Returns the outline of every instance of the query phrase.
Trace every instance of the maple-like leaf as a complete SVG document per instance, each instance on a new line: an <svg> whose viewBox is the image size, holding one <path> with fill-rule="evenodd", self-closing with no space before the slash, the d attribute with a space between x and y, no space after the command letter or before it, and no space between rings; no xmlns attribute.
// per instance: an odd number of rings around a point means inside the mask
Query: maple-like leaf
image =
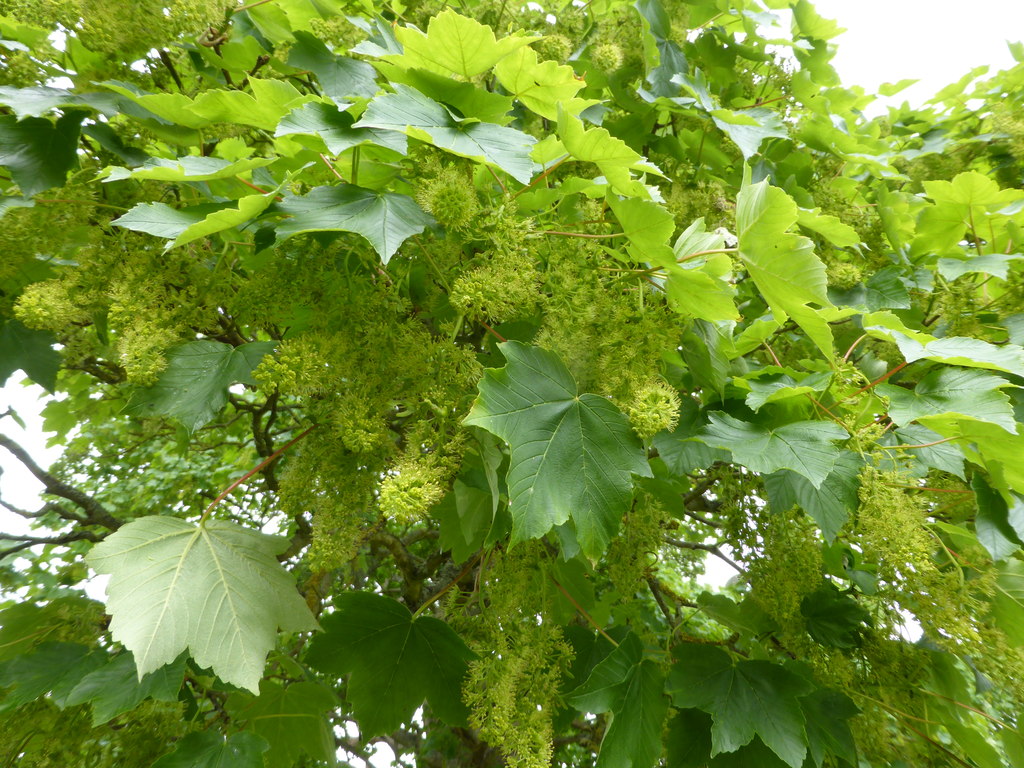
<svg viewBox="0 0 1024 768"><path fill-rule="evenodd" d="M277 630L302 631L315 629L317 624L296 588L293 577L281 567L275 556L288 546L287 538L269 536L224 521L212 520L198 526L178 518L153 516L137 519L123 526L89 551L86 562L99 573L111 574L107 589L107 608L112 617L110 628L114 638L134 654L140 678L170 662L187 649L199 666L211 668L223 681L257 692L267 653L276 644Z"/></svg>

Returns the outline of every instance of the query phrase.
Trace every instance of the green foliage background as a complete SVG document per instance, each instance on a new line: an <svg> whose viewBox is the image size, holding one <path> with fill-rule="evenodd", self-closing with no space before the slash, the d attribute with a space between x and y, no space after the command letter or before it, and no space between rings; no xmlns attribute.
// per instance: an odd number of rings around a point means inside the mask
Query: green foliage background
<svg viewBox="0 0 1024 768"><path fill-rule="evenodd" d="M542 8L498 0L420 1L0 0L0 382L19 369L54 394L43 415L63 458L47 469L2 433L0 444L47 485L42 508L19 511L38 531L0 536L0 765L240 768L361 764L379 743L415 766L837 766L1024 766L1024 394L1024 121L1024 47L1011 46L1019 65L990 77L976 69L923 106L866 118L872 96L843 86L829 63L839 29L804 0L594 0ZM706 557L726 562L736 576L721 590L701 587ZM82 593L89 570L111 575L105 606Z"/></svg>

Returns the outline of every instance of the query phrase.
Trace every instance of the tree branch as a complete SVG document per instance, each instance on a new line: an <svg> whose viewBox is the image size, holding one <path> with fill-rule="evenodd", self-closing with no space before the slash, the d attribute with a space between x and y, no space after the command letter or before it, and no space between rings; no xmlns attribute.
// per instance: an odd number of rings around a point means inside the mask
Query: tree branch
<svg viewBox="0 0 1024 768"><path fill-rule="evenodd" d="M21 543L4 550L0 550L0 559L29 548L37 544L62 545L81 540L96 542L101 540L101 537L89 531L79 530L60 536L51 538L15 535L0 533L0 540L17 541Z"/></svg>
<svg viewBox="0 0 1024 768"><path fill-rule="evenodd" d="M735 569L738 573L744 573L743 569L735 562L721 551L717 545L709 545L704 543L684 541L665 536L663 539L666 543L679 548L705 551L717 557L725 562Z"/></svg>
<svg viewBox="0 0 1024 768"><path fill-rule="evenodd" d="M46 493L62 498L76 505L86 513L84 518L73 517L72 519L80 524L100 526L115 532L123 523L114 517L95 499L76 488L68 485L40 467L23 448L7 436L0 434L0 445L21 462L44 486Z"/></svg>

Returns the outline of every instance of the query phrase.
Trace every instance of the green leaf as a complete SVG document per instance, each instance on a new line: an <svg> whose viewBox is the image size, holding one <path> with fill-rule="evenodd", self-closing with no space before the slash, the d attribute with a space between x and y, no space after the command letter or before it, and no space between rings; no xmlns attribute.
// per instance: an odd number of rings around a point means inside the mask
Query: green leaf
<svg viewBox="0 0 1024 768"><path fill-rule="evenodd" d="M202 204L181 209L176 209L166 204L158 203L139 203L126 213L110 223L134 231L142 232L170 240L177 238L190 227L203 221L209 215L225 208L227 204L217 203Z"/></svg>
<svg viewBox="0 0 1024 768"><path fill-rule="evenodd" d="M493 124L456 118L441 104L405 84L395 83L395 93L380 95L371 101L359 121L353 125L357 128L375 128L401 132L457 155L494 165L525 185L530 181L535 168L530 153L536 141L532 136L514 129Z"/></svg>
<svg viewBox="0 0 1024 768"><path fill-rule="evenodd" d="M860 237L854 229L834 216L820 213L819 209L811 210L799 207L797 222L800 227L808 229L821 235L833 245L841 248L857 246L861 241Z"/></svg>
<svg viewBox="0 0 1024 768"><path fill-rule="evenodd" d="M804 730L805 719L798 698L811 692L814 688L808 681L780 666L766 661L741 661L734 665L726 652L716 647L682 643L673 650L675 662L669 675L667 690L678 707L696 707L710 714L714 721L712 732L712 756L737 750L759 736L772 751L793 768L800 768L807 752Z"/></svg>
<svg viewBox="0 0 1024 768"><path fill-rule="evenodd" d="M107 590L112 636L134 654L140 678L172 661L187 649L200 667L210 668L225 682L256 692L268 651L275 646L277 628L290 632L316 629L316 623L296 589L293 578L274 557L289 546L286 538L269 536L215 519L198 526L173 517L142 517L123 526L94 547L85 559L97 572L111 574Z"/></svg>
<svg viewBox="0 0 1024 768"><path fill-rule="evenodd" d="M861 633L865 625L872 626L871 614L850 596L842 593L830 582L826 582L815 591L805 596L801 602L801 613L805 620L806 629L813 639L824 645L846 649L858 647L861 641Z"/></svg>
<svg viewBox="0 0 1024 768"><path fill-rule="evenodd" d="M993 618L998 628L1002 630L1010 641L1018 646L1024 646L1024 562L1011 558L996 565L997 577L991 605Z"/></svg>
<svg viewBox="0 0 1024 768"><path fill-rule="evenodd" d="M262 680L260 684L260 696L245 701L239 696L228 702L233 718L247 723L247 729L271 745L265 756L266 764L270 766L291 766L305 754L311 759L334 764L336 756L335 738L325 714L337 708L338 703L335 695L328 687L312 682L299 682L284 686L271 680Z"/></svg>
<svg viewBox="0 0 1024 768"><path fill-rule="evenodd" d="M339 154L349 148L368 143L391 149L404 155L407 150L407 137L394 131L371 128L353 128L354 119L352 115L332 105L319 102L310 102L289 113L279 122L274 136L297 135L306 134L319 136L331 154Z"/></svg>
<svg viewBox="0 0 1024 768"><path fill-rule="evenodd" d="M231 123L251 126L273 132L279 120L293 108L314 98L300 92L285 80L249 78L251 94L238 90L214 90L203 92L186 108L188 113L195 116L203 123Z"/></svg>
<svg viewBox="0 0 1024 768"><path fill-rule="evenodd" d="M185 343L167 352L167 366L153 386L135 391L126 409L128 413L143 417L166 416L180 421L190 432L199 429L216 416L227 402L227 388L234 383L253 383L251 372L265 355L273 351L276 342L253 342L236 347L209 339Z"/></svg>
<svg viewBox="0 0 1024 768"><path fill-rule="evenodd" d="M0 104L9 106L17 118L40 117L57 108L82 107L96 109L110 115L117 113L115 98L106 93L89 93L79 94L68 90L43 86L20 88L0 85Z"/></svg>
<svg viewBox="0 0 1024 768"><path fill-rule="evenodd" d="M711 254L705 252L720 250L724 247L724 236L718 233L707 233L703 218L698 218L677 238L671 253L663 256L657 249L646 250L645 259L666 269L665 290L670 307L679 313L713 323L740 319L734 303L735 290L729 281L732 276L732 263L727 253Z"/></svg>
<svg viewBox="0 0 1024 768"><path fill-rule="evenodd" d="M585 129L582 120L561 109L558 119L557 134L567 152L575 159L596 164L604 175L614 192L631 197L648 198L649 194L641 183L632 179L630 170L660 174L659 170L621 140L612 136L606 129L598 127Z"/></svg>
<svg viewBox="0 0 1024 768"><path fill-rule="evenodd" d="M849 451L841 451L832 470L826 477L819 487L815 487L806 477L788 469L772 473L763 479L772 510L784 512L797 505L815 520L827 542L831 543L846 524L850 516L859 507L859 473L863 463L858 455Z"/></svg>
<svg viewBox="0 0 1024 768"><path fill-rule="evenodd" d="M554 353L513 341L498 345L507 361L505 368L487 370L479 386L479 395L464 424L482 427L510 443L511 461L508 476L511 514L513 518L512 543L540 537L571 518L584 553L595 559L605 551L632 499L632 475L652 476L641 445L623 414L605 398L590 394L580 394L570 373Z"/></svg>
<svg viewBox="0 0 1024 768"><path fill-rule="evenodd" d="M86 675L69 694L65 705L70 706L89 702L92 707L92 720L94 727L107 722L118 715L132 710L147 698L162 701L176 701L183 681L185 666L184 657L139 679L135 661L131 653L121 653L104 666Z"/></svg>
<svg viewBox="0 0 1024 768"><path fill-rule="evenodd" d="M582 711L597 713L612 712L611 720L603 738L597 763L599 767L647 768L654 765L661 753L661 733L668 703L663 695L664 677L654 662L642 659L643 647L636 635L630 633L611 654L594 668L589 677L569 698L571 704Z"/></svg>
<svg viewBox="0 0 1024 768"><path fill-rule="evenodd" d="M227 207L208 214L201 220L189 225L177 235L173 241L167 245L165 250L180 246L222 231L240 227L256 218L274 202L274 192L260 194L247 195L237 199L237 208Z"/></svg>
<svg viewBox="0 0 1024 768"><path fill-rule="evenodd" d="M114 166L107 167L100 175L106 181L115 181L129 178L168 181L205 181L233 177L273 163L274 158L245 158L234 162L214 157L185 156L174 159L150 157L139 167L132 169Z"/></svg>
<svg viewBox="0 0 1024 768"><path fill-rule="evenodd" d="M666 743L666 767L671 768L705 768L711 758L712 742L711 736L712 718L706 713L698 709L682 709L669 721Z"/></svg>
<svg viewBox="0 0 1024 768"><path fill-rule="evenodd" d="M443 74L456 74L468 79L484 73L505 56L539 38L527 36L520 33L497 41L491 28L472 19L462 16L449 8L431 18L425 34L416 28L407 26L395 28L395 35L405 51L400 55L384 55L384 59L406 68L420 68Z"/></svg>
<svg viewBox="0 0 1024 768"><path fill-rule="evenodd" d="M827 296L826 267L813 252L813 243L807 238L789 233L789 229L798 219L798 209L795 202L782 190L765 181L742 187L738 196L736 217L739 241L739 253L750 275L777 319L792 318L827 357L832 355L832 334L827 322L812 305L826 308L831 306Z"/></svg>
<svg viewBox="0 0 1024 768"><path fill-rule="evenodd" d="M151 768L264 768L263 753L269 749L266 741L251 733L234 733L226 739L214 731L201 731L187 734L177 742L174 751L163 756L153 764Z"/></svg>
<svg viewBox="0 0 1024 768"><path fill-rule="evenodd" d="M1003 560L1017 552L1024 543L1024 506L1018 496L1013 496L1013 504L1008 504L1006 500L986 482L980 474L976 474L972 477L971 486L975 493L978 510L974 522L977 539L995 561Z"/></svg>
<svg viewBox="0 0 1024 768"><path fill-rule="evenodd" d="M847 439L848 435L844 429L830 422L808 421L789 424L773 429L741 421L722 412L711 412L709 416L710 422L699 438L709 446L730 450L735 461L756 472L772 472L782 469L790 469L808 479L814 488L819 488L834 468L841 455L841 451L832 445L833 441Z"/></svg>
<svg viewBox="0 0 1024 768"><path fill-rule="evenodd" d="M889 384L879 384L876 388L876 393L890 399L889 416L897 425L905 425L913 421L922 421L926 424L929 417L954 414L998 425L1012 433L1017 433L1017 428L1009 397L999 390L1010 385L1005 379L978 371L949 368L937 368L924 377L913 390Z"/></svg>
<svg viewBox="0 0 1024 768"><path fill-rule="evenodd" d="M938 270L941 275L948 280L953 280L967 274L978 273L992 275L1004 280L1007 279L1010 263L1024 258L1023 254L983 254L965 259L939 258L938 263Z"/></svg>
<svg viewBox="0 0 1024 768"><path fill-rule="evenodd" d="M67 624L68 620L80 612L89 610L95 601L78 596L67 596L55 599L42 606L29 602L17 603L0 611L0 662L27 654L33 647L53 636L58 636L59 631Z"/></svg>
<svg viewBox="0 0 1024 768"><path fill-rule="evenodd" d="M23 195L31 196L55 186L63 185L68 172L78 165L77 148L81 122L87 113L72 110L67 112L54 122L45 118L28 118L18 121L12 116L0 116L0 166L6 166Z"/></svg>
<svg viewBox="0 0 1024 768"><path fill-rule="evenodd" d="M575 115L597 102L593 100L574 98L579 90L586 86L585 81L576 74L570 65L560 65L554 61L539 62L537 54L532 48L522 47L498 61L494 73L504 89L511 94L530 110L550 120L557 120L560 105L569 115Z"/></svg>
<svg viewBox="0 0 1024 768"><path fill-rule="evenodd" d="M14 371L21 370L33 381L52 393L56 386L56 379L61 363L61 356L52 346L58 342L52 332L28 329L16 319L10 318L0 326L0 386L4 383Z"/></svg>
<svg viewBox="0 0 1024 768"><path fill-rule="evenodd" d="M63 706L67 697L85 676L105 663L105 654L91 650L83 645L60 642L42 643L33 653L16 656L0 665L0 688L8 688L0 699L0 710L7 710L32 701L44 695L50 695L58 705Z"/></svg>
<svg viewBox="0 0 1024 768"><path fill-rule="evenodd" d="M385 265L406 239L421 232L433 222L432 218L421 210L412 198L398 193L373 191L349 184L315 187L307 195L288 197L274 209L291 216L276 227L278 238L282 239L306 232L327 231L346 231L361 235L374 247Z"/></svg>
<svg viewBox="0 0 1024 768"><path fill-rule="evenodd" d="M852 765L857 765L857 752L855 743L847 721L861 712L849 697L840 692L821 688L800 699L806 722L806 733L810 755L816 765L820 768L824 763L825 756L830 753Z"/></svg>
<svg viewBox="0 0 1024 768"><path fill-rule="evenodd" d="M324 633L313 639L306 661L320 671L338 676L351 673L346 696L352 706L363 739L390 732L409 719L426 698L435 714L451 724L458 725L465 721L466 712L461 700L461 684L473 654L449 626L440 620L426 616L414 619L409 610L399 603L385 596L350 591L335 598L335 612L322 619Z"/></svg>
<svg viewBox="0 0 1024 768"><path fill-rule="evenodd" d="M650 201L631 198L620 199L617 195L608 195L607 201L619 222L625 235L628 239L630 253L639 261L655 261L653 255L661 251L670 262L674 264L676 260L670 255L669 242L675 228L674 216L663 206Z"/></svg>
<svg viewBox="0 0 1024 768"><path fill-rule="evenodd" d="M315 74L325 95L339 105L353 98L372 98L379 90L376 80L376 72L372 66L365 62L332 53L325 44L308 32L298 30L294 32L295 42L289 49L288 66L311 71Z"/></svg>
<svg viewBox="0 0 1024 768"><path fill-rule="evenodd" d="M922 476L927 473L927 468L937 469L965 479L964 466L965 458L963 452L956 444L948 442L939 442L944 438L939 433L917 424L896 429L884 435L878 441L880 445L887 446L903 445L908 446L923 446L912 448L901 448L900 451L908 455L926 469L917 472Z"/></svg>
<svg viewBox="0 0 1024 768"><path fill-rule="evenodd" d="M756 412L769 403L773 403L816 392L822 392L828 387L831 380L831 374L823 372L816 373L805 376L798 381L787 372L773 372L786 369L772 368L760 369L745 380L751 390L746 399L747 406Z"/></svg>

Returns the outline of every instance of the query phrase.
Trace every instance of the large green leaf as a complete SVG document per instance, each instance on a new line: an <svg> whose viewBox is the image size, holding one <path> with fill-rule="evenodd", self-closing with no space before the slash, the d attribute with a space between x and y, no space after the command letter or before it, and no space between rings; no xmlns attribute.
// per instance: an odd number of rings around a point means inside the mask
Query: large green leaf
<svg viewBox="0 0 1024 768"><path fill-rule="evenodd" d="M813 244L809 239L788 232L800 215L796 203L782 190L766 181L742 187L738 195L736 215L739 253L757 287L778 321L791 317L829 358L832 353L832 333L826 320L816 311L815 306L823 308L831 307L827 294L826 267L813 252Z"/></svg>
<svg viewBox="0 0 1024 768"><path fill-rule="evenodd" d="M462 16L449 8L430 19L426 34L413 27L405 26L396 27L394 33L404 52L400 55L385 55L385 59L406 68L420 68L444 74L456 74L466 78L472 78L485 72L505 56L537 39L520 33L497 40L491 28L473 19Z"/></svg>
<svg viewBox="0 0 1024 768"><path fill-rule="evenodd" d="M927 375L911 390L888 384L881 384L876 387L877 393L890 399L889 416L897 425L905 425L913 421L925 420L926 425L928 417L954 414L998 425L1012 433L1018 431L1009 397L1000 390L1010 384L1005 379L978 371L949 368L938 368Z"/></svg>
<svg viewBox="0 0 1024 768"><path fill-rule="evenodd" d="M661 732L669 701L663 695L664 675L653 661L642 659L643 647L636 635L630 634L607 658L595 667L590 676L571 696L570 702L580 710L595 713L612 712L612 717L601 743L597 764L601 768L648 768L656 763L661 753Z"/></svg>
<svg viewBox="0 0 1024 768"><path fill-rule="evenodd" d="M140 416L167 416L180 421L188 430L193 431L203 426L216 416L227 402L227 388L234 383L254 383L251 374L262 358L273 350L275 342L253 342L236 347L210 340L187 342L167 352L167 366L153 386L135 392L126 408L127 412Z"/></svg>
<svg viewBox="0 0 1024 768"><path fill-rule="evenodd" d="M45 118L31 117L18 121L12 116L0 116L0 166L6 166L23 195L31 196L50 188L63 185L68 172L78 165L77 147L81 123L87 113L69 110L55 122Z"/></svg>
<svg viewBox="0 0 1024 768"><path fill-rule="evenodd" d="M325 714L338 707L337 697L329 688L313 682L299 682L284 686L272 680L263 680L260 684L260 695L232 706L235 701L228 701L234 718L247 723L247 728L271 745L265 756L267 766L291 766L305 754L311 759L334 764L336 750L334 736Z"/></svg>
<svg viewBox="0 0 1024 768"><path fill-rule="evenodd" d="M488 370L479 385L479 396L464 423L482 427L508 442L512 451L508 479L513 524L512 543L543 536L554 527L572 519L582 551L594 559L603 554L632 498L632 475L651 476L641 445L623 414L605 398L590 394L579 394L575 381L558 357L549 351L515 342L507 342L499 346L507 361L505 368Z"/></svg>
<svg viewBox="0 0 1024 768"><path fill-rule="evenodd" d="M176 701L182 684L185 667L184 657L169 665L160 668L139 679L135 661L131 653L121 653L104 666L86 675L69 694L66 705L90 703L92 708L92 720L94 725L105 723L118 715L131 710L147 698L163 701Z"/></svg>
<svg viewBox="0 0 1024 768"><path fill-rule="evenodd" d="M380 95L371 101L359 121L353 125L357 128L375 128L403 132L410 136L457 155L487 163L503 170L524 185L531 180L535 166L529 155L536 141L532 136L515 129L484 122L456 118L441 104L406 85L397 82L394 86L395 93Z"/></svg>
<svg viewBox="0 0 1024 768"><path fill-rule="evenodd" d="M849 437L844 429L830 422L818 421L806 421L788 424L773 429L741 421L722 412L711 412L709 416L709 424L699 438L709 446L730 450L735 461L756 472L774 472L785 468L804 476L817 490L834 469L842 453L831 443Z"/></svg>
<svg viewBox="0 0 1024 768"><path fill-rule="evenodd" d="M350 674L346 696L352 707L364 739L390 732L409 719L426 698L436 715L453 725L465 723L466 711L461 699L461 684L473 654L446 623L429 616L414 619L409 609L390 598L369 593L347 592L335 598L335 611L321 621L325 632L313 639L307 657L308 664L324 672L336 675Z"/></svg>
<svg viewBox="0 0 1024 768"><path fill-rule="evenodd" d="M163 756L153 763L152 768L265 768L263 753L267 751L268 745L265 740L251 733L236 733L226 738L211 730L190 733L176 743L174 751Z"/></svg>
<svg viewBox="0 0 1024 768"><path fill-rule="evenodd" d="M180 209L174 208L164 203L156 202L154 203L139 203L126 213L110 223L117 226L171 240L176 239L190 227L204 221L209 215L225 208L227 204L219 203L207 203Z"/></svg>
<svg viewBox="0 0 1024 768"><path fill-rule="evenodd" d="M585 129L582 120L561 109L558 119L557 135L565 150L575 159L596 164L614 191L622 195L645 198L650 196L641 183L632 179L631 170L660 174L659 170L623 141L611 135L608 130L600 127Z"/></svg>
<svg viewBox="0 0 1024 768"><path fill-rule="evenodd" d="M992 615L997 625L1016 646L1024 646L1024 562L1017 559L1010 559L997 565L997 576L994 593L992 597Z"/></svg>
<svg viewBox="0 0 1024 768"><path fill-rule="evenodd" d="M808 750L804 730L805 718L798 698L815 690L812 684L781 666L765 661L741 661L734 664L726 652L716 647L682 643L672 652L676 660L668 677L667 689L677 707L697 707L710 714L714 721L712 732L712 755L735 751L759 736L772 751L793 768L800 768Z"/></svg>
<svg viewBox="0 0 1024 768"><path fill-rule="evenodd" d="M233 162L216 157L184 156L173 159L156 157L147 158L139 167L132 169L115 166L108 167L100 174L108 181L115 181L129 178L168 181L205 181L233 177L273 163L273 158L244 158Z"/></svg>
<svg viewBox="0 0 1024 768"><path fill-rule="evenodd" d="M816 641L824 645L840 648L853 648L859 646L864 626L872 624L871 616L866 609L850 596L842 593L830 582L825 582L821 587L804 597L801 602L801 613L804 618L807 631Z"/></svg>
<svg viewBox="0 0 1024 768"><path fill-rule="evenodd" d="M288 546L287 539L269 536L215 519L198 526L175 517L143 517L128 523L91 549L86 560L97 572L111 574L107 590L112 636L134 654L140 677L171 662L187 649L200 667L209 667L224 681L255 692L262 677L266 655L275 646L278 627L288 632L316 629L316 623L297 590L292 576L280 566L275 556Z"/></svg>
<svg viewBox="0 0 1024 768"><path fill-rule="evenodd" d="M389 192L378 192L348 184L343 185L316 187L305 195L286 198L274 209L291 216L276 227L278 236L283 239L300 233L322 231L344 231L356 233L368 240L386 264L404 241L422 230L434 221L407 195Z"/></svg>

